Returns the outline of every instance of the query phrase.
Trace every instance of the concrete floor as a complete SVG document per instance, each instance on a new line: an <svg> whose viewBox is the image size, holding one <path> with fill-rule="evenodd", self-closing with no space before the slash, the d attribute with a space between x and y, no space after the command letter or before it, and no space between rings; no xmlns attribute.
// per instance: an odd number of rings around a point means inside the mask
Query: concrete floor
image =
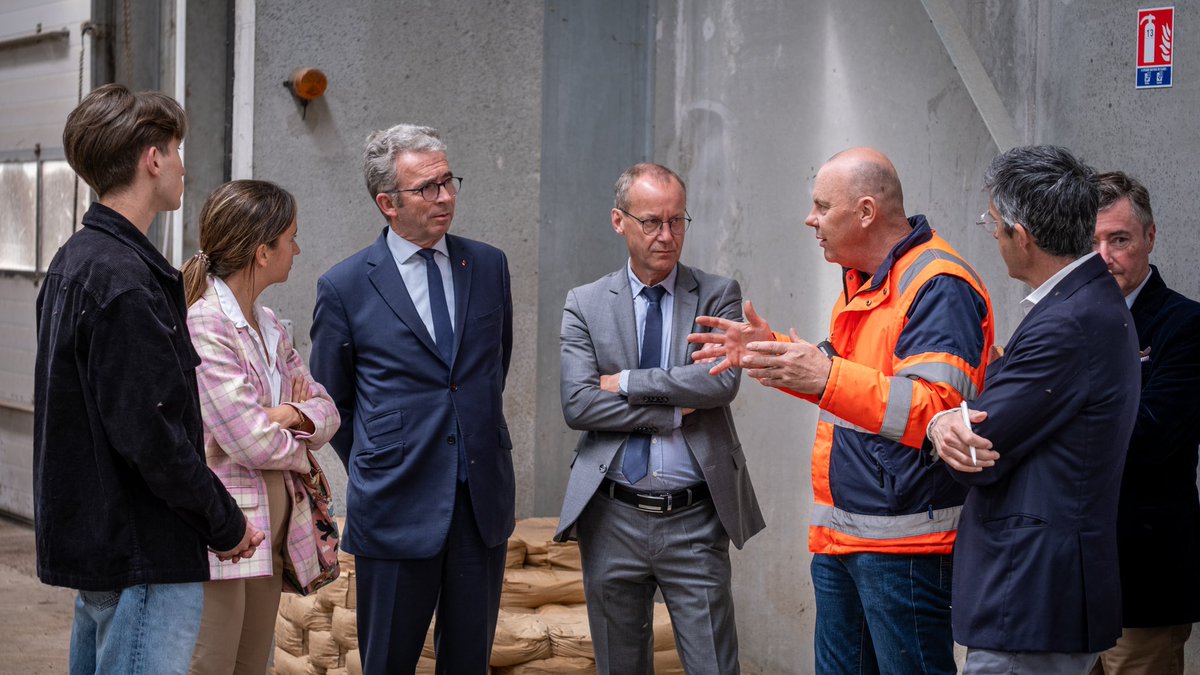
<svg viewBox="0 0 1200 675"><path fill-rule="evenodd" d="M34 534L31 527L0 517L0 594L2 609L0 616L0 673L26 674L65 673L68 669L68 651L75 593L71 590L44 585L36 578Z"/></svg>

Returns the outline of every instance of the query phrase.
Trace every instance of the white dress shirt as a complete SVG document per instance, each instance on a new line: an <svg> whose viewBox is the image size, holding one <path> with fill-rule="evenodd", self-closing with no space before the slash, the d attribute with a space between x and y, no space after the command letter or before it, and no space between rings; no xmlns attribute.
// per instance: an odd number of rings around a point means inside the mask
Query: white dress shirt
<svg viewBox="0 0 1200 675"><path fill-rule="evenodd" d="M281 337L273 322L267 321L260 305L256 302L253 307L256 320L262 332L262 338L247 321L233 292L222 279L212 276L213 284L223 312L234 324L238 330L247 330L252 337L252 341L267 367L266 375L270 389L272 407L280 405L282 392L282 375L277 361L278 347Z"/></svg>

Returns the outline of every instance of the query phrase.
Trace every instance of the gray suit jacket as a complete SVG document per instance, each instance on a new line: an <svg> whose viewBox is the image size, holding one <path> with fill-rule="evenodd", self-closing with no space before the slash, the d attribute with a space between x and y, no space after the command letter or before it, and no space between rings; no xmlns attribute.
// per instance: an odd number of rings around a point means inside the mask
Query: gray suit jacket
<svg viewBox="0 0 1200 675"><path fill-rule="evenodd" d="M676 282L672 322L671 368L639 369L638 340L630 285L625 267L567 293L561 332L561 401L567 425L583 432L578 443L556 535L558 542L570 538L575 522L597 490L614 457L632 432L659 434L672 428L675 407L695 408L695 412L683 417L683 437L705 476L720 520L737 548L765 526L729 407L738 390L741 371L732 368L715 377L708 374L710 365L691 363L691 354L697 347L686 342L689 333L706 330L693 322L697 315L712 315L740 321L742 299L738 282L679 264ZM628 397L603 391L599 385L600 375L629 370Z"/></svg>

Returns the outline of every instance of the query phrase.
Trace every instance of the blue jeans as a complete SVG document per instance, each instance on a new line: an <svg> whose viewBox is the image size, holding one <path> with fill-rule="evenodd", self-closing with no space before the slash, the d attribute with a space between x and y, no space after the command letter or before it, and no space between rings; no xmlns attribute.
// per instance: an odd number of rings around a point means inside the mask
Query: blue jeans
<svg viewBox="0 0 1200 675"><path fill-rule="evenodd" d="M894 555L861 553L842 555L813 555L811 570L817 609L815 640L816 673L820 675L867 674L904 675L956 673L951 626L952 555Z"/></svg>
<svg viewBox="0 0 1200 675"><path fill-rule="evenodd" d="M79 591L76 601L70 648L70 675L91 675L95 673L121 673L126 675L187 673L199 629L203 603L203 588L201 583L139 585L116 591Z"/></svg>

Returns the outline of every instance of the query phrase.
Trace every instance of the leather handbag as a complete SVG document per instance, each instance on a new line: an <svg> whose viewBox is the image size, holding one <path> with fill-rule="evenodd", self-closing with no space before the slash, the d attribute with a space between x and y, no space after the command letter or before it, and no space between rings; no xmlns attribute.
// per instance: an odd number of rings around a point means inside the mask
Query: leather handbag
<svg viewBox="0 0 1200 675"><path fill-rule="evenodd" d="M283 584L285 590L302 596L310 594L334 581L339 576L340 570L338 558L339 534L338 526L331 513L331 491L326 477L312 452L307 450L311 469L307 474L297 474L295 483L304 489L297 493L300 499L307 499L311 508L313 532L315 539L319 572L308 584L301 584L290 556L284 555Z"/></svg>

